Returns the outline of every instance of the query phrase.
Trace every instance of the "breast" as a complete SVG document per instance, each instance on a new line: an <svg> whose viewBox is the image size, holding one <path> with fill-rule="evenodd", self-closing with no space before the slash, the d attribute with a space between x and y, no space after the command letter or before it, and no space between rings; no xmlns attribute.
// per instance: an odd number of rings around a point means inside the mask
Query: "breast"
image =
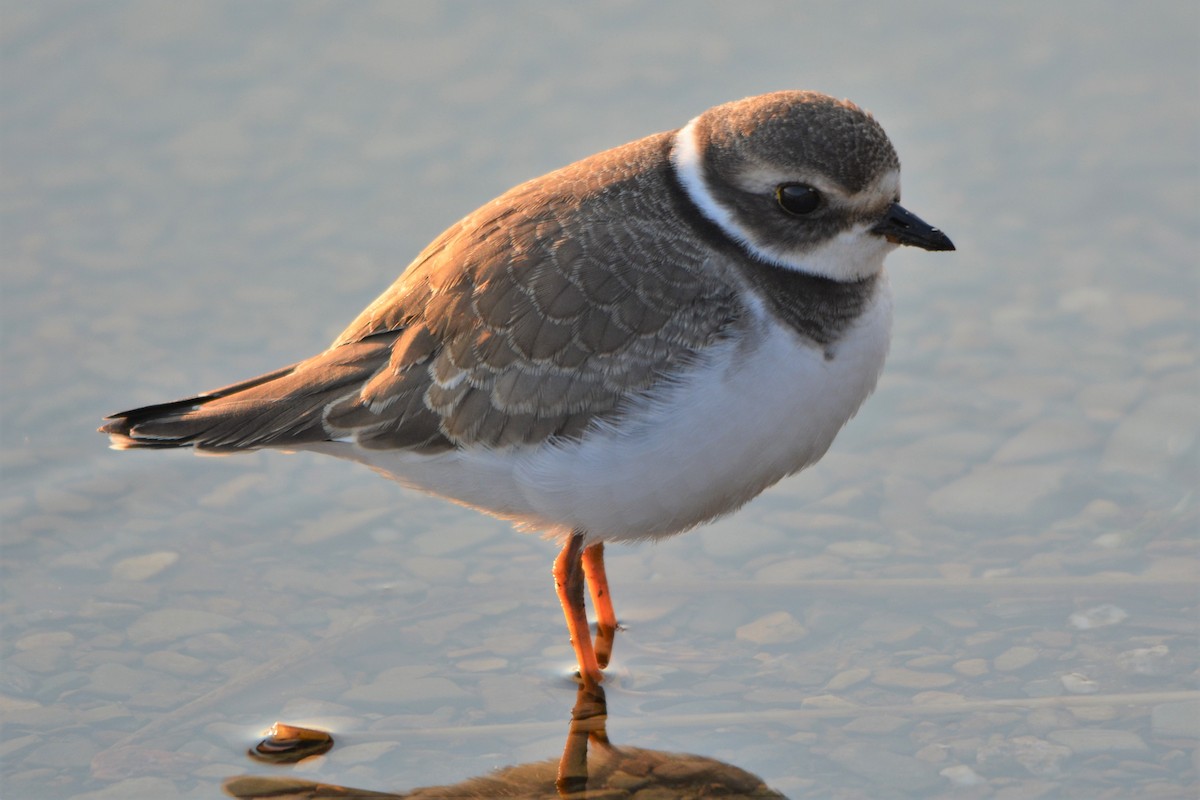
<svg viewBox="0 0 1200 800"><path fill-rule="evenodd" d="M513 479L538 518L588 532L593 538L611 540L650 538L675 533L734 510L782 478L816 462L875 387L886 356L890 337L891 301L886 278L882 273L861 311L835 341L825 344L809 339L758 303L752 322L739 334L711 348L691 372L663 391L635 403L613 424L600 426L581 441L544 448L523 455L514 466Z"/></svg>

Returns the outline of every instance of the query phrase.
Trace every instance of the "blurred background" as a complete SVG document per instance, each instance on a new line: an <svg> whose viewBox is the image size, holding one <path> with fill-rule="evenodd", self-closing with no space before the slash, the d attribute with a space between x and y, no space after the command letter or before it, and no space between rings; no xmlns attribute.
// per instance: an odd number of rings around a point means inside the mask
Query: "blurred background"
<svg viewBox="0 0 1200 800"><path fill-rule="evenodd" d="M958 253L895 252L888 260L896 301L892 355L877 392L817 467L781 483L735 516L656 545L609 547L609 578L622 624L607 690L613 743L704 755L749 770L789 797L1180 797L1196 792L1197 685L1198 242L1200 197L1200 10L1195 3L819 3L793 2L16 3L0 9L0 442L4 637L0 645L1 791L10 798L213 798L223 777L256 771L392 791L462 780L507 765L557 756L573 702L570 651L549 573L556 547L470 511L405 491L352 464L303 454L197 459L183 452L110 453L94 430L103 415L228 384L319 352L443 228L514 184L616 144L679 126L713 104L786 87L852 98L882 121L904 162L904 205L953 237ZM242 753L276 719L330 729L339 743L327 756L271 772Z"/></svg>

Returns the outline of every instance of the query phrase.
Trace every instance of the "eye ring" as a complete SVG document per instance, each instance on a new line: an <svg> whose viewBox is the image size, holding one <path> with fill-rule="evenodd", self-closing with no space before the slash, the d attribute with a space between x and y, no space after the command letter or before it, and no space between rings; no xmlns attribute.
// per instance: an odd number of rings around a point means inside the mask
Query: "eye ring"
<svg viewBox="0 0 1200 800"><path fill-rule="evenodd" d="M776 189L775 196L778 204L789 215L800 217L809 215L822 206L822 194L813 187L806 184L796 183L780 184Z"/></svg>

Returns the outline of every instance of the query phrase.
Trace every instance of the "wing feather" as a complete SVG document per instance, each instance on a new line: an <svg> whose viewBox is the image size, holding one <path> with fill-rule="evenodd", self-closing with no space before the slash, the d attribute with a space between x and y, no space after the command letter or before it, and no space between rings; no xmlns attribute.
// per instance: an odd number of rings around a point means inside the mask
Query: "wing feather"
<svg viewBox="0 0 1200 800"><path fill-rule="evenodd" d="M619 414L622 404L682 370L702 349L724 335L743 312L733 282L716 278L705 262L712 254L698 237L672 234L679 210L663 200L674 195L668 162L669 134L659 134L586 160L516 188L451 227L426 248L400 278L375 301L322 354L284 370L179 403L126 412L106 428L119 446L192 446L223 451L351 438L369 448L397 448L431 452L462 446L507 447L535 445L555 437L579 438L593 422Z"/></svg>

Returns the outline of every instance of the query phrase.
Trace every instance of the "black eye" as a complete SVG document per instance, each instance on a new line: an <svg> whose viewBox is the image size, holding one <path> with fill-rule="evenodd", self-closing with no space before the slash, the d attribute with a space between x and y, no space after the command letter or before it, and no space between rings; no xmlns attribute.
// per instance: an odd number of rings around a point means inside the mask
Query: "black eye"
<svg viewBox="0 0 1200 800"><path fill-rule="evenodd" d="M802 216L810 214L819 208L821 204L821 196L819 191L812 187L804 184L782 184L776 188L776 199L782 209L793 216Z"/></svg>

